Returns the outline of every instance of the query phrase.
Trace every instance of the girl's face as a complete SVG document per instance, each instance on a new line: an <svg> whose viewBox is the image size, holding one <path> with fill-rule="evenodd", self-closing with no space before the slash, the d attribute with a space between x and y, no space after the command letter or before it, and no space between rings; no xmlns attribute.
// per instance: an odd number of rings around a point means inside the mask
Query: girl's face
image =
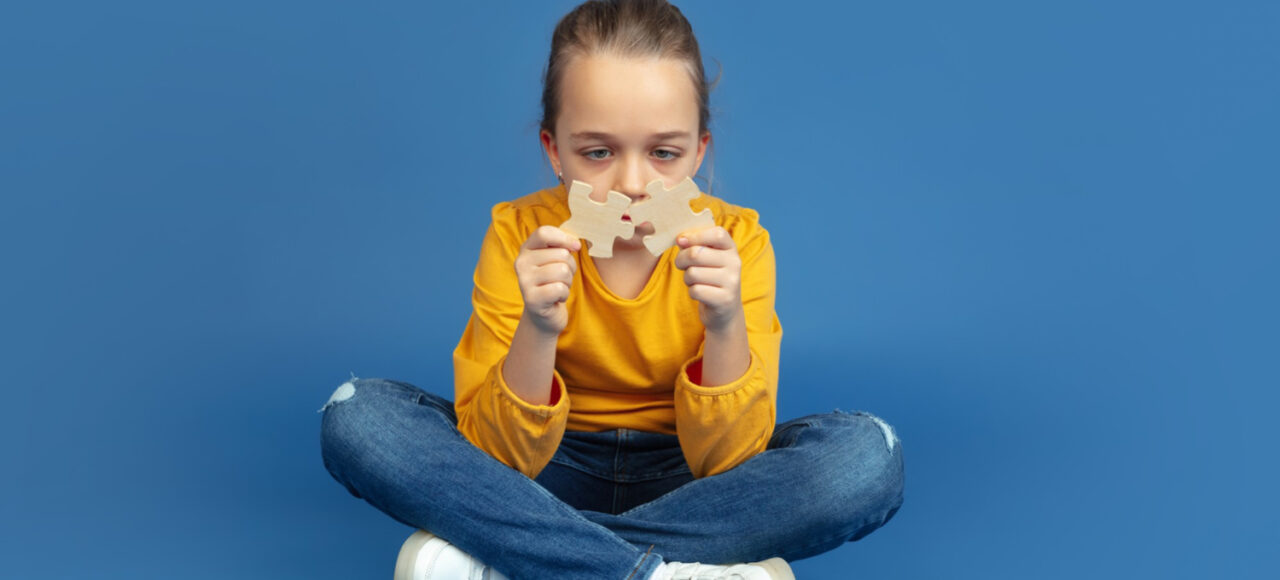
<svg viewBox="0 0 1280 580"><path fill-rule="evenodd" d="M695 87L685 66L679 60L635 58L594 55L572 57L562 76L560 112L555 124L555 136L543 130L540 137L552 165L567 185L577 179L592 185L592 199L604 201L609 190L625 194L634 201L646 200L645 184L660 179L667 188L696 173L702 161L711 134L699 134L699 112ZM629 241L618 240L620 246L641 246L642 236L653 233L652 225L647 223L636 226L636 235Z"/></svg>

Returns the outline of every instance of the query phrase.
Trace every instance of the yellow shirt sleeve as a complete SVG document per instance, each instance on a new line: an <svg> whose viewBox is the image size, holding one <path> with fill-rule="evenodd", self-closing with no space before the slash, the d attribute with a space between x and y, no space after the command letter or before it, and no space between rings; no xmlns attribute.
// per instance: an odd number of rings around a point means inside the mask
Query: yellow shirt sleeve
<svg viewBox="0 0 1280 580"><path fill-rule="evenodd" d="M494 206L492 223L486 233L475 272L472 299L473 312L453 356L455 401L459 431L472 443L503 463L533 479L547 464L561 443L570 409L569 396L559 372L555 372L553 389L559 389L559 400L553 405L536 405L528 403L513 393L503 378L502 367L523 310L523 302L514 268L514 261L529 232L523 231L515 217L515 210L508 202Z"/></svg>
<svg viewBox="0 0 1280 580"><path fill-rule="evenodd" d="M732 224L724 224L737 244L742 264L741 289L751 355L750 366L743 376L728 384L711 387L700 386L695 382L700 378L701 352L684 365L676 380L674 402L677 432L683 453L694 477L703 477L727 471L765 449L775 428L778 371L782 330L774 308L776 280L775 257L767 231L752 220L739 220Z"/></svg>

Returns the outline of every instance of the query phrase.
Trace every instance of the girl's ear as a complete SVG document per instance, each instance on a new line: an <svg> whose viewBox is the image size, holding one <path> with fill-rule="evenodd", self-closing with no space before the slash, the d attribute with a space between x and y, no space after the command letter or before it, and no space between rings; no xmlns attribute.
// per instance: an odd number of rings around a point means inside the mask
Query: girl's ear
<svg viewBox="0 0 1280 580"><path fill-rule="evenodd" d="M560 175L562 171L557 147L554 136L548 131L544 129L540 133L540 137L541 143L548 157L550 163L555 174Z"/></svg>
<svg viewBox="0 0 1280 580"><path fill-rule="evenodd" d="M710 131L708 131L703 133L699 139L697 147L695 166L692 174L697 174L704 159L711 137Z"/></svg>

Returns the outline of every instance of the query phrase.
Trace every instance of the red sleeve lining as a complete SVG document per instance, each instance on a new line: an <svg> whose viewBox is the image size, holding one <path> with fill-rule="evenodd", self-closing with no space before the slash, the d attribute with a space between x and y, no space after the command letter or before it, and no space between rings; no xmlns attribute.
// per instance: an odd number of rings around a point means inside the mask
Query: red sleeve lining
<svg viewBox="0 0 1280 580"><path fill-rule="evenodd" d="M687 370L689 381L695 385L702 386L702 376L701 376L703 360L700 358L688 365Z"/></svg>
<svg viewBox="0 0 1280 580"><path fill-rule="evenodd" d="M549 406L556 406L560 398L560 384L553 374L552 382L552 386L550 396Z"/></svg>

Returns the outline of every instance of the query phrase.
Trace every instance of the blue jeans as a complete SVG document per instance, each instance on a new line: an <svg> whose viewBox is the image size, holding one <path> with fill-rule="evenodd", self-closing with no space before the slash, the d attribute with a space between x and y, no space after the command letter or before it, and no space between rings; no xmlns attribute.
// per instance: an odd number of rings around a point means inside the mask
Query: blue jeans
<svg viewBox="0 0 1280 580"><path fill-rule="evenodd" d="M767 449L725 473L694 480L675 436L624 429L596 433L567 431L551 463L533 480L503 464L469 442L458 430L453 403L403 382L381 379L356 379L342 386L323 408L321 447L325 468L354 495L410 527L428 530L511 578L587 578L646 579L662 560L713 563L750 562L778 556L791 561L813 556L858 539L886 523L902 504L904 476L900 443L889 426L871 414L838 412L801 417L778 425Z"/></svg>

